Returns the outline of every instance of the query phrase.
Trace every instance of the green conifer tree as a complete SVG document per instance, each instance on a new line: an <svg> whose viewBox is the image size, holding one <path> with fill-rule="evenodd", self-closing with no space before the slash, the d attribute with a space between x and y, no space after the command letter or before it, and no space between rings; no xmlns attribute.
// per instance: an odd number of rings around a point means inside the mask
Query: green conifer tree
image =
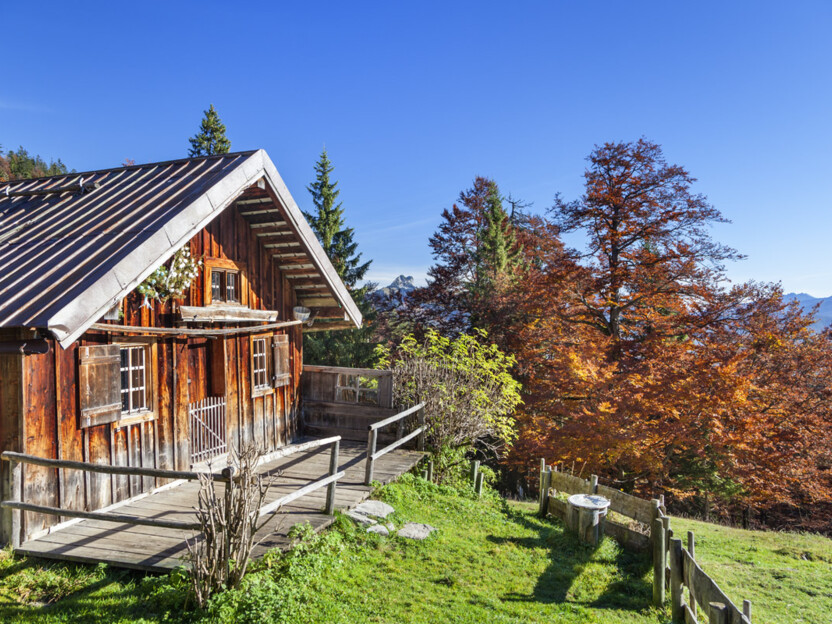
<svg viewBox="0 0 832 624"><path fill-rule="evenodd" d="M228 153L230 149L231 144L230 140L225 136L226 129L212 103L208 110L204 111L204 116L201 122L199 133L193 137L189 139L190 144L189 155L191 157L209 156Z"/></svg>
<svg viewBox="0 0 832 624"><path fill-rule="evenodd" d="M478 252L479 276L487 282L492 281L498 276L505 274L518 266L521 260L521 249L517 244L515 230L503 205L497 184L491 181L485 203L484 222L480 237L480 244Z"/></svg>
<svg viewBox="0 0 832 624"><path fill-rule="evenodd" d="M364 318L363 328L351 330L327 331L304 334L304 362L311 364L323 364L354 367L370 367L375 363L374 351L375 345L372 341L374 310L368 299L372 284L357 288L357 283L362 280L369 269L371 261L361 263L361 253L357 253L357 243L354 239L354 229L345 227L343 203L337 201L340 191L330 176L334 168L325 149L315 166L315 180L308 187L315 210L303 213L340 277L349 290Z"/></svg>

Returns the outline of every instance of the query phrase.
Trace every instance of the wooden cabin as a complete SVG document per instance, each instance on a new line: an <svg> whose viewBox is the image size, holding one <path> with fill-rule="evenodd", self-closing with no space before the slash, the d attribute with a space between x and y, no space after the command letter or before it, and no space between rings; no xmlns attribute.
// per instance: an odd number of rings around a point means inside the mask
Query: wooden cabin
<svg viewBox="0 0 832 624"><path fill-rule="evenodd" d="M259 150L19 181L0 186L0 450L75 461L180 470L222 463L230 451L249 441L268 451L291 442L299 430L303 332L361 326L362 317L267 154ZM25 501L60 509L95 510L132 498L154 487L154 479L28 466L22 487ZM164 301L146 299L136 289L184 246L202 264L182 298ZM59 521L56 516L25 512L20 541ZM7 461L0 466L1 499L10 498ZM312 310L306 322L295 318L297 306ZM0 540L10 541L11 524L4 521Z"/></svg>

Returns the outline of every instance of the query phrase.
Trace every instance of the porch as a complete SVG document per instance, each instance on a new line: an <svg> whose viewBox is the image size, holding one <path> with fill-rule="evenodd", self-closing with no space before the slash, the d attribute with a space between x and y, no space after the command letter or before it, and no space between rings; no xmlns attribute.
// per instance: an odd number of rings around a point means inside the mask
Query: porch
<svg viewBox="0 0 832 624"><path fill-rule="evenodd" d="M326 514L328 488L320 485L336 472L338 486L334 488L334 507L340 510L350 509L368 497L372 488L366 485L368 444L341 440L336 471L332 470L331 462L333 455L325 444L310 448L316 441L308 440L292 446L303 449L265 462L260 467L261 474L276 476L264 505L297 495L303 489L309 492L282 505L260 531L255 542L262 540L252 553L259 558L269 549L287 547L290 541L287 534L294 525L308 523L317 531L331 524L334 516ZM196 534L195 530L138 525L96 518L76 519L51 528L48 533L21 543L15 550L20 553L51 559L92 563L104 562L114 566L150 571L163 572L183 564L182 558L187 552L186 541ZM185 482L161 487L148 494L101 511L124 517L131 517L174 524L194 522L199 483L193 479ZM387 484L417 464L423 453L403 449L395 443L380 451L370 452L373 480ZM223 491L225 484L217 483L218 492ZM12 513L31 513L17 510L12 508Z"/></svg>

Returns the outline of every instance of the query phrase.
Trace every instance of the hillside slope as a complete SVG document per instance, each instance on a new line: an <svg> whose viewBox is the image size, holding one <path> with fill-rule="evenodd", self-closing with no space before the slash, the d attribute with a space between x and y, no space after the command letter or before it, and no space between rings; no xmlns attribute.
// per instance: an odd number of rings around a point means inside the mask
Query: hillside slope
<svg viewBox="0 0 832 624"><path fill-rule="evenodd" d="M818 535L736 529L688 519L672 518L671 523L675 536L685 539L687 531L694 530L697 561L739 607L744 599L752 601L752 619L754 623L777 624L809 624L832 623L832 540Z"/></svg>

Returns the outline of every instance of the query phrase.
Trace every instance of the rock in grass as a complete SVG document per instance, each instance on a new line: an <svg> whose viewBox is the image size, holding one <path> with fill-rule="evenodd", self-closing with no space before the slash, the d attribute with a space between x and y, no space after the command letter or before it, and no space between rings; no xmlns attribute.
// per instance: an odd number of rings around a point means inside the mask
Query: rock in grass
<svg viewBox="0 0 832 624"><path fill-rule="evenodd" d="M425 540L433 531L437 530L436 528L426 524L408 522L398 531L397 535L404 538L416 540Z"/></svg>
<svg viewBox="0 0 832 624"><path fill-rule="evenodd" d="M349 517L355 522L360 525L367 526L376 524L376 520L365 514L354 509L346 512L346 514Z"/></svg>
<svg viewBox="0 0 832 624"><path fill-rule="evenodd" d="M354 508L355 511L370 516L384 518L394 512L394 508L388 504L380 501L369 500L361 503Z"/></svg>
<svg viewBox="0 0 832 624"><path fill-rule="evenodd" d="M371 533L375 533L382 536L389 536L390 532L386 526L379 524L375 524L368 527L367 532Z"/></svg>

